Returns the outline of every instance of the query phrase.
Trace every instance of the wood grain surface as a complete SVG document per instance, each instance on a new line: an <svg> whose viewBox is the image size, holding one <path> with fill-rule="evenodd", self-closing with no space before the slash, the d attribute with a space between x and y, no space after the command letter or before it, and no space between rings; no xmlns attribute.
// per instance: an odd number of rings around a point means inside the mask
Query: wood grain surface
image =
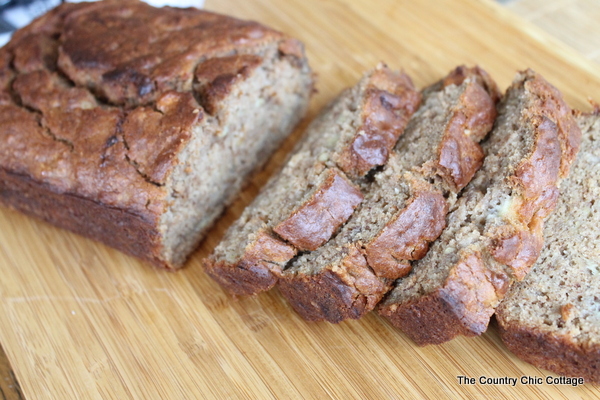
<svg viewBox="0 0 600 400"><path fill-rule="evenodd" d="M600 27L598 23L600 19L600 1L596 0L510 0L505 4L509 10L534 24L579 52L585 57L596 62L600 62Z"/></svg>
<svg viewBox="0 0 600 400"><path fill-rule="evenodd" d="M281 162L298 136L298 130L223 216L181 273L160 272L116 251L6 209L0 209L0 338L27 399L106 399L287 398L557 398L562 399L599 398L599 386L518 386L458 385L457 375L498 377L545 376L550 374L518 360L504 348L493 325L481 338L460 338L443 345L420 348L375 314L341 324L307 323L298 318L276 291L250 298L232 299L205 275L199 263ZM575 108L587 108L587 96L600 98L600 70L576 52L492 2L472 0L283 0L208 0L205 8L257 20L292 34L305 42L309 58L318 78L319 93L313 99L309 119L344 87L354 84L362 72L382 60L409 73L419 87L431 83L460 63L480 64L492 74L504 89L518 68L533 67L563 91L568 102Z"/></svg>

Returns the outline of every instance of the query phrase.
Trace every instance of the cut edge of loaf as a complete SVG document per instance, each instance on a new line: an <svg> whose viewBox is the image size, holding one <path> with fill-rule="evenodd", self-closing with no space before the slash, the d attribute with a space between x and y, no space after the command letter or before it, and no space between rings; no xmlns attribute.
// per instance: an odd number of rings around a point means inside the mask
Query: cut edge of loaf
<svg viewBox="0 0 600 400"><path fill-rule="evenodd" d="M312 77L306 60L282 53L281 44L276 42L260 54L261 64L236 66L235 79L227 84L214 83L227 74L227 70L223 70L210 82L204 82L205 88L220 85L220 97L203 106L214 111L214 115L208 116L204 127L198 126L187 145L178 156L179 162L165 184L168 208L161 216L160 229L164 238L161 256L173 265L182 265L187 257L195 248L207 230L227 205L233 201L253 171L259 170L306 113L312 88ZM220 168L221 174L213 173L211 178L210 171L215 171L215 166L225 164L228 168ZM217 138L213 143L207 143L206 135ZM227 189L218 190L223 184Z"/></svg>
<svg viewBox="0 0 600 400"><path fill-rule="evenodd" d="M483 156L478 143L491 130L496 113L494 100L498 97L496 86L482 69L461 67L455 69L444 80L424 90L426 101L413 117L384 170L377 174L365 200L335 238L314 252L299 256L284 272L278 286L282 294L302 317L311 321L325 320L336 323L349 318L357 319L374 308L389 289L394 279L406 275L411 269L411 261L424 257L430 243L439 236L445 225L445 216L458 191L465 185L479 167ZM424 140L432 135L439 145L433 148L430 141ZM480 85L485 75L490 83L485 87ZM443 112L432 112L436 107L441 108ZM436 123L432 123L431 116L437 116ZM449 158L453 161L443 165Z"/></svg>
<svg viewBox="0 0 600 400"><path fill-rule="evenodd" d="M502 340L510 351L528 363L563 375L582 377L588 382L600 383L600 317L598 310L600 287L598 256L600 248L600 236L597 228L600 221L600 209L597 201L600 190L597 178L600 172L600 110L596 109L592 114L579 114L577 118L583 138L578 156L571 168L570 176L561 186L561 194L556 209L547 222L544 231L546 243L538 261L526 278L512 287L496 311L496 316Z"/></svg>
<svg viewBox="0 0 600 400"><path fill-rule="evenodd" d="M412 274L399 281L379 308L379 313L404 332L419 345L443 343L459 335L474 336L484 332L495 309L514 279L522 279L539 254L543 241L542 233L543 221L554 208L557 196L557 185L566 172L577 150L569 147L578 143L580 132L559 92L532 70L527 70L518 74L500 106L500 113L491 135L483 145L487 154L482 168L465 190L455 210L450 214L448 226L426 257L416 263ZM513 138L497 133L501 129ZM520 93L529 96L522 100Z"/></svg>
<svg viewBox="0 0 600 400"><path fill-rule="evenodd" d="M381 162L386 162L389 153L420 101L420 95L414 88L408 76L390 70L382 63L374 69L366 73L356 86L345 91L310 124L304 136L289 156L281 171L270 180L257 197L244 211L242 215L229 229L223 239L204 263L207 272L231 292L238 295L252 295L271 288L282 270L284 262L272 263L273 254L264 254L261 262L269 263L268 274L259 268L260 275L251 279L246 271L247 280L233 278L237 268L247 268L249 258L245 254L254 248L252 241L258 230L265 230L273 240L279 240L281 245L294 249L294 252L314 250L327 241L350 216L364 197L358 185L365 183L361 175L353 183L345 172L353 176L365 174ZM367 169L365 161L372 162ZM364 153L368 147L371 153ZM373 151L380 155L375 158ZM366 154L374 156L369 159Z"/></svg>

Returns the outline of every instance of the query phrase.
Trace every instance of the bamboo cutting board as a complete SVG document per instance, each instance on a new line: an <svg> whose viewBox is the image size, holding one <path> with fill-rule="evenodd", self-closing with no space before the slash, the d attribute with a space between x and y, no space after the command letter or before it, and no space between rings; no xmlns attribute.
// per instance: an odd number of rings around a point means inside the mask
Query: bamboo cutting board
<svg viewBox="0 0 600 400"><path fill-rule="evenodd" d="M330 398L569 398L599 398L600 386L518 386L459 385L457 376L517 377L550 375L515 358L503 347L493 326L482 337L457 339L444 345L419 348L375 314L337 325L302 322L276 291L252 298L232 299L206 276L199 263L283 159L299 135L297 131L216 225L183 271L176 273L160 272L107 247L5 209L0 209L0 339L27 399L63 399ZM563 91L568 102L575 108L587 108L587 96L600 98L600 70L564 46L490 2L473 0L279 0L209 0L205 8L268 24L304 40L312 66L317 73L319 93L313 99L309 119L344 87L354 84L362 72L384 59L392 68L404 68L419 87L434 82L459 63L480 64L505 88L518 68L533 67Z"/></svg>

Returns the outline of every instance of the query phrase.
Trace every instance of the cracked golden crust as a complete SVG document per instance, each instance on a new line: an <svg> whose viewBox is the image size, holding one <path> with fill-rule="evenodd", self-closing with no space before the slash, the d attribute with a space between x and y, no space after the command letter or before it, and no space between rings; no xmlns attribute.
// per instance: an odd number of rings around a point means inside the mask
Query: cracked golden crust
<svg viewBox="0 0 600 400"><path fill-rule="evenodd" d="M137 171L149 181L159 186L163 185L177 163L177 156L190 140L192 136L192 129L201 123L204 116L202 110L190 92L183 93L169 91L159 97L154 107L139 107L129 112L118 127L118 134L122 136L128 150L127 155L128 160L135 166Z"/></svg>
<svg viewBox="0 0 600 400"><path fill-rule="evenodd" d="M0 140L7 145L0 147L0 167L13 178L4 180L5 185L15 185L14 180L21 176L35 183L23 186L39 197L44 190L50 198L60 195L71 196L64 204L71 208L71 214L58 215L88 215L82 210L75 210L76 202L81 198L81 207L88 207L87 199L107 208L105 213L117 215L116 211L131 214L131 226L127 226L110 217L105 218L128 233L118 240L77 223L49 217L46 212L14 202L15 194L5 203L87 236L91 236L160 266L173 267L158 259L162 243L153 239L147 248L140 245L149 232L157 232L160 217L167 209L168 192L165 186L179 161L178 157L196 130L202 130L207 119L193 92L192 82L197 64L217 56L229 56L238 51L263 61L258 55L269 49L278 57L304 58L302 45L282 34L255 23L193 9L182 10L173 8L156 9L136 0L109 0L95 3L63 4L16 32L10 42L0 50ZM249 76L252 67L229 82L217 72L201 85L211 93L220 91L225 95L212 98L205 103L214 108L220 107L233 86ZM136 246L152 255L147 257L135 250ZM10 192L12 187L1 187L2 193ZM134 223L138 219L149 226ZM55 207L63 207L57 200Z"/></svg>
<svg viewBox="0 0 600 400"><path fill-rule="evenodd" d="M63 4L16 33L13 39L2 51L3 81L5 103L23 103L48 133L39 140L50 138L73 145L77 131L52 132L51 127L59 127L63 118L84 122L88 114L119 113L118 121L112 127L102 126L96 130L107 142L124 141L127 161L139 174L127 186L142 189L143 181L162 186L177 162L177 155L190 139L192 129L203 122L203 112L191 92L191 83L197 60L209 58L205 63L228 64L222 60L211 61L211 56L236 50L255 51L272 42L274 46L291 39L258 24L197 10L156 9L138 1L108 1L78 5ZM127 85L136 85L147 78L162 83L153 92L122 99L120 95L104 96L113 84L104 82L103 75L120 76L117 91L128 90ZM228 72L210 74L211 80L202 82L202 87L210 92L229 91L237 80L223 83ZM108 204L128 208L135 212L145 212L147 199L140 203ZM88 146L90 161L100 159L104 146L93 149ZM224 97L218 96L207 103L214 109ZM143 106L123 111L119 105L125 103ZM98 81L77 78L84 75L90 77L100 70ZM181 87L181 74L187 74L191 73L187 83ZM105 183L100 176L96 180L100 194ZM83 183L75 181L68 185L73 189ZM250 54L253 69L258 57ZM126 82L123 77L129 74L136 75ZM301 55L303 47L299 45L295 52ZM248 77L248 71L243 71L241 79ZM45 182L41 175L32 178ZM156 21L155 25L144 25L149 21ZM13 92L8 91L14 78ZM187 90L181 94L171 89ZM179 36L186 37L184 42L178 41ZM13 124L10 129L19 129Z"/></svg>
<svg viewBox="0 0 600 400"><path fill-rule="evenodd" d="M12 83L12 87L16 95L18 95L23 105L43 113L49 112L54 109L58 109L62 111L77 109L90 109L98 107L96 99L88 90L81 88L69 86L67 82L59 76L59 74L46 69L38 69L33 71L19 74Z"/></svg>
<svg viewBox="0 0 600 400"><path fill-rule="evenodd" d="M153 8L142 2L114 0L93 4L69 14L65 21L58 63L65 73L77 84L91 88L112 103L134 105L143 104L156 99L158 94L167 90L190 91L197 60L246 52L286 39L285 35L254 22L241 20L195 9Z"/></svg>

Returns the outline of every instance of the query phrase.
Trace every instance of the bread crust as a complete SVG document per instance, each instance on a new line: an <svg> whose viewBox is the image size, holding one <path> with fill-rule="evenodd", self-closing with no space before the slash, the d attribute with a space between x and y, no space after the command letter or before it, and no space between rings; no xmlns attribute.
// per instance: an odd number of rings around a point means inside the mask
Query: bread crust
<svg viewBox="0 0 600 400"><path fill-rule="evenodd" d="M444 87L453 84L457 86L461 84L468 78L475 80L489 95L493 103L497 103L501 99L502 95L496 83L486 71L477 65L473 67L468 67L461 65L456 68L443 79L440 84Z"/></svg>
<svg viewBox="0 0 600 400"><path fill-rule="evenodd" d="M81 10L70 13L66 19L62 35L58 64L78 85L95 87L100 96L104 97L114 104L139 105L148 103L156 99L158 94L168 90L191 91L195 65L198 59L226 56L233 52L244 53L268 43L286 39L282 33L269 29L255 22L241 20L204 11L196 12L173 8L168 9L151 8L141 2L133 0L111 0L90 5ZM133 23L131 16L137 16ZM181 56L182 49L186 54Z"/></svg>
<svg viewBox="0 0 600 400"><path fill-rule="evenodd" d="M241 259L234 264L211 258L204 259L204 268L209 275L222 286L233 294L246 296L270 289L275 285L284 265L298 253L295 248L270 234L266 228L257 233L255 240L248 244Z"/></svg>
<svg viewBox="0 0 600 400"><path fill-rule="evenodd" d="M564 101L559 90L544 80L534 78L527 81L526 86L529 91L540 97L543 105L539 110L545 117L549 118L557 124L559 139L561 150L560 173L560 178L564 178L568 176L569 170L578 153L581 143L581 131L572 115L572 111ZM523 73L531 77L535 76L535 73L529 69L523 72Z"/></svg>
<svg viewBox="0 0 600 400"><path fill-rule="evenodd" d="M567 174L581 143L581 132L568 108L556 90L539 76L526 71L529 75L523 86L545 102L528 110L534 130L534 145L530 154L516 167L512 176L508 177L511 186L520 195L517 204L512 205L513 211L505 225L491 230L488 234L491 239L490 253L499 262L509 267L511 275L517 280L522 280L539 256L543 245L543 225L545 218L555 209L558 198L558 182ZM554 101L545 101L549 96Z"/></svg>
<svg viewBox="0 0 600 400"><path fill-rule="evenodd" d="M355 179L363 176L375 167L383 165L387 162L391 150L404 130L411 116L419 107L421 100L421 94L416 91L410 78L406 74L393 72L383 65L379 65L372 74L369 80L362 106L362 124L357 130L357 134L341 153L334 160L339 167L351 178Z"/></svg>
<svg viewBox="0 0 600 400"><path fill-rule="evenodd" d="M171 267L161 259L159 251L160 247L160 234L156 229L156 223L152 219L152 215L138 215L118 208L110 207L98 202L71 194L59 193L53 191L51 187L32 180L29 176L16 174L0 167L0 203L31 216L39 218L56 226L99 241L135 257L145 260L157 267L168 269ZM114 230L113 226L121 226L122 229Z"/></svg>
<svg viewBox="0 0 600 400"><path fill-rule="evenodd" d="M558 189L557 185L560 173L561 155L561 149L557 125L547 118L542 117L533 122L536 127L535 134L535 145L529 157L518 165L511 179L513 188L521 193L520 204L515 205L514 219L508 223L489 232L492 242L490 248L490 252L497 261L511 268L511 272L517 280L522 280L539 256L543 245L543 221L552 211L555 207L558 199Z"/></svg>
<svg viewBox="0 0 600 400"><path fill-rule="evenodd" d="M501 339L510 351L523 360L540 368L546 369L559 374L572 377L583 377L587 383L600 384L600 345L585 346L575 343L571 337L544 332L534 327L528 327L506 322L497 317Z"/></svg>
<svg viewBox="0 0 600 400"><path fill-rule="evenodd" d="M364 197L359 188L350 181L338 169L329 169L325 179L309 199L302 204L288 217L273 228L274 232L301 251L312 251L319 247L329 239L350 216L362 201Z"/></svg>
<svg viewBox="0 0 600 400"><path fill-rule="evenodd" d="M367 263L361 250L356 247L350 247L344 250L345 254L341 263L335 268L329 269L320 274L313 275L301 274L294 276L283 274L278 283L278 288L294 309L303 319L314 322L324 320L334 323L338 323L346 319L358 319L365 313L373 309L390 287L392 280L381 280L367 267Z"/></svg>
<svg viewBox="0 0 600 400"><path fill-rule="evenodd" d="M442 193L423 181L413 182L413 195L406 203L405 207L388 222L375 238L363 246L368 265L379 277L390 279L397 279L408 274L411 269L410 260L416 260L421 258L427 253L430 243L438 237L446 225L445 216L448 210L448 204Z"/></svg>
<svg viewBox="0 0 600 400"><path fill-rule="evenodd" d="M379 307L378 312L389 320L395 326L399 328L420 346L443 343L459 335L470 336L476 336L484 332L497 304L507 291L509 279L507 275L490 271L485 265L480 252L464 252L451 270L443 286L428 294L402 304L385 304Z"/></svg>
<svg viewBox="0 0 600 400"><path fill-rule="evenodd" d="M479 142L491 129L497 115L493 98L476 80L471 80L467 86L461 98L461 104L456 109L448 124L439 147L437 163L438 174L443 177L452 191L458 192L470 181L477 170L481 167L484 155Z"/></svg>

